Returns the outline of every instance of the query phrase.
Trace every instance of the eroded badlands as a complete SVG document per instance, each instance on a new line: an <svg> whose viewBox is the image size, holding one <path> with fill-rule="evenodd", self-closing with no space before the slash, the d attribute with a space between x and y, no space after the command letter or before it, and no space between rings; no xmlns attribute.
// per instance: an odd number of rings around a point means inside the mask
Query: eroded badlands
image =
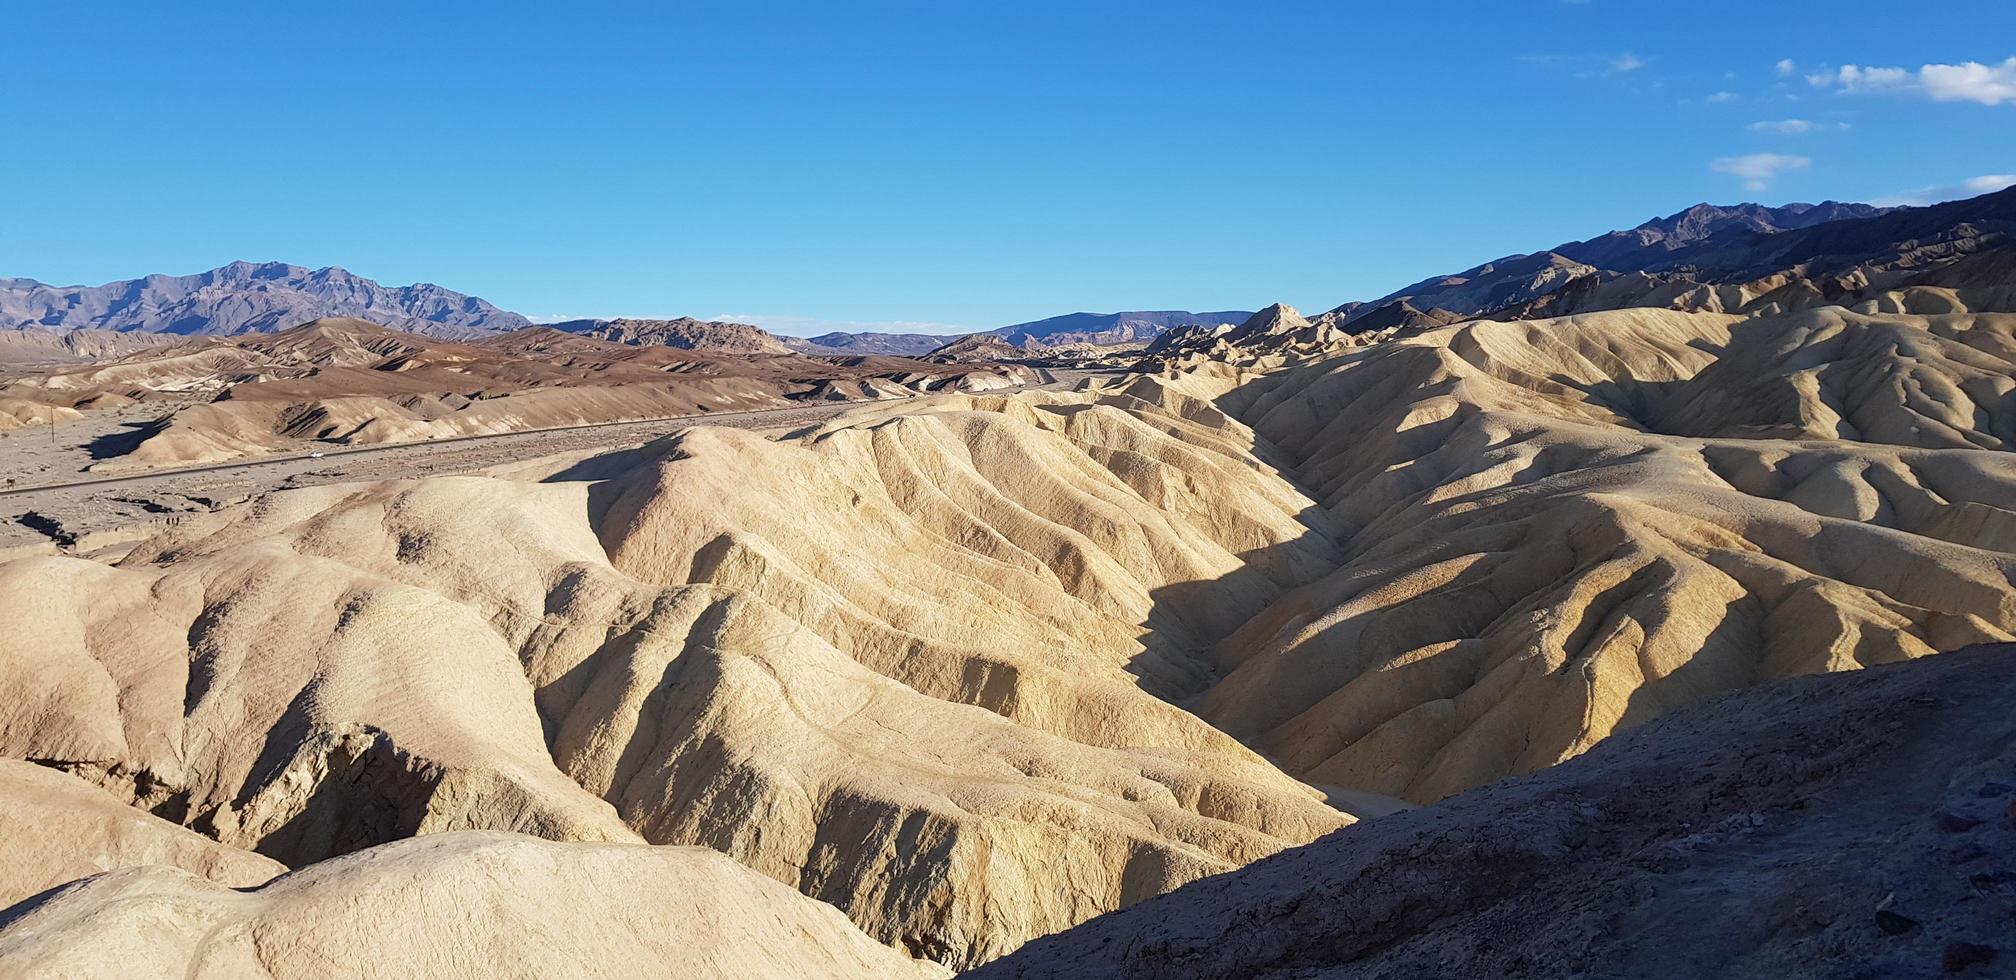
<svg viewBox="0 0 2016 980"><path fill-rule="evenodd" d="M624 925L742 947L741 935L790 935L747 960L679 959L633 934L606 955L659 968L869 975L984 963L1034 939L1388 812L1559 763L1670 711L1776 679L1907 660L2016 634L2016 314L1880 314L1872 305L1755 316L1646 310L1436 327L1370 342L1326 335L1289 310L1264 311L1242 347L1075 392L954 395L865 408L787 436L703 428L629 451L522 463L477 475L292 489L184 522L110 564L60 555L1 564L0 756L42 763L8 792L75 795L151 813L103 865L171 864L184 870L118 871L41 900L0 929L0 970L108 975L106 917L169 901L142 944L154 963L307 969L236 937L280 930L302 958L349 934L316 919L348 902L414 922L370 955L423 972L441 965L408 946L429 929L482 937L469 909L413 908L382 896L383 876L409 873L494 898L507 920L548 873L568 915L597 916L596 861L640 895L681 893L696 912ZM44 852L17 894L64 885L98 838L13 835L3 847ZM485 861L541 869L500 886ZM276 863L298 871L246 894Z"/></svg>

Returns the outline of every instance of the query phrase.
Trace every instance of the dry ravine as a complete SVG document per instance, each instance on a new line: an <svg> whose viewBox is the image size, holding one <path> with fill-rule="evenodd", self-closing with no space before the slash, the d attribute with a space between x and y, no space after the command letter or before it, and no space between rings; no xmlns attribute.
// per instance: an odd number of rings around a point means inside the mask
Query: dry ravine
<svg viewBox="0 0 2016 980"><path fill-rule="evenodd" d="M2016 635L2016 314L1885 312L1881 303L1752 313L1617 310L1544 320L1421 324L1364 338L1282 308L1157 354L1151 370L1069 392L959 393L869 406L781 435L702 427L634 449L524 462L471 474L278 491L180 523L112 561L45 555L0 565L0 743L7 808L58 805L125 817L59 833L10 834L0 974L113 976L129 965L298 977L334 955L366 957L388 974L486 970L516 955L593 974L925 976L997 963L998 975L1316 976L1366 957L1381 970L1632 973L1612 939L1674 940L1665 850L1710 893L1795 805L1852 796L1922 744L1951 744L2008 684L2007 648L1984 647L1928 671L1903 663ZM1733 934L1712 962L1766 976L1789 956L1911 965L1935 941L2015 950L1967 912L1912 912L1916 938L1825 947L1877 886L1859 877L1814 915L1813 939ZM1579 959L1473 938L1530 928L1533 898L1626 844L1658 894L1567 921ZM2006 900L2002 802L1968 802L2006 761L1972 741L1939 758L1941 806L1976 824L1989 909ZM1395 854L1421 858L1476 924L1435 938ZM1689 834L1639 827L1622 778L1704 814ZM1736 796L1713 795L1673 773L1696 756ZM1952 700L1952 720L1915 707L1919 697ZM1866 679L1782 680L1875 667ZM1460 823L1465 851L1437 851ZM1808 748L1837 767L1794 765Z"/></svg>

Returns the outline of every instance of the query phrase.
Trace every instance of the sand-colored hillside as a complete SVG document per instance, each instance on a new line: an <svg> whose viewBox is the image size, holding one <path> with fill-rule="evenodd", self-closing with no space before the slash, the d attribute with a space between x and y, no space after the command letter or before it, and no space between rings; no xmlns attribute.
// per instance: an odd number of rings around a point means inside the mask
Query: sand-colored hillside
<svg viewBox="0 0 2016 980"><path fill-rule="evenodd" d="M2016 634L2016 476L2007 447L2010 316L1853 314L1834 307L1768 318L1637 310L1519 323L1422 324L1374 341L1277 309L1218 356L1184 355L1170 372L1085 391L950 396L875 404L787 437L703 428L636 450L445 478L303 488L189 520L111 565L58 556L0 565L0 607L27 612L0 643L0 756L49 759L159 813L172 800L188 826L296 866L419 833L507 829L553 839L703 845L836 906L876 940L952 966L974 966L1036 937L1304 842L1403 799L1424 802L1579 755L1607 736L1712 696L1779 678L1897 661Z"/></svg>
<svg viewBox="0 0 2016 980"><path fill-rule="evenodd" d="M0 376L35 372L40 369L113 358L177 342L180 338L169 335L145 333L123 333L94 329L76 329L61 332L33 327L0 328Z"/></svg>
<svg viewBox="0 0 2016 980"><path fill-rule="evenodd" d="M1310 839L1349 820L1234 741L1167 702L1209 683L1197 652L1297 581L1329 567L1335 549L1294 518L1309 504L1250 454L1244 428L1196 402L947 396L921 412L865 416L788 442L701 428L644 451L580 464L539 483L537 471L284 492L185 525L111 567L59 557L0 565L0 602L34 615L0 642L0 672L22 695L0 712L0 752L58 760L145 803L182 800L189 825L297 865L410 834L469 828L517 830L560 839L702 843L843 908L872 936L943 962L968 965L1095 914Z"/></svg>
<svg viewBox="0 0 2016 980"><path fill-rule="evenodd" d="M179 976L230 978L314 978L340 975L420 977L483 976L825 978L927 978L947 975L943 968L915 961L866 937L837 912L706 849L558 843L502 833L461 833L399 842L324 863L243 893L167 867L136 867L88 879L23 909L0 933L0 975L80 978Z"/></svg>
<svg viewBox="0 0 2016 980"><path fill-rule="evenodd" d="M99 788L64 772L20 760L0 760L0 910L51 889L99 872L150 865L168 866L227 887L253 887L287 871L285 866L264 856L224 845L137 808Z"/></svg>
<svg viewBox="0 0 2016 980"><path fill-rule="evenodd" d="M1229 394L1223 403L1287 455L1349 549L1346 563L1249 622L1217 648L1223 679L1197 703L1202 717L1267 749L1288 771L1311 781L1426 801L1575 755L1610 733L1703 697L1784 676L1864 666L2010 637L2016 627L2016 468L2009 453L1984 449L2006 440L2007 389L2015 372L2008 315L1861 316L1830 308L1762 320L1639 309L1547 321L1463 324L1274 372Z"/></svg>
<svg viewBox="0 0 2016 980"><path fill-rule="evenodd" d="M74 408L0 395L0 431L7 431L34 425L58 424L82 418L82 413Z"/></svg>

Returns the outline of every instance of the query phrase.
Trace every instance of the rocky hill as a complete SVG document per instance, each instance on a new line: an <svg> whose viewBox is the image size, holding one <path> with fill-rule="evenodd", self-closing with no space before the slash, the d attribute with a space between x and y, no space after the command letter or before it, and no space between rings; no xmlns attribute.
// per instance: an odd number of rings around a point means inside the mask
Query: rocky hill
<svg viewBox="0 0 2016 980"><path fill-rule="evenodd" d="M1207 326L1241 322L1252 315L1250 311L1233 311L1193 313L1186 311L1129 311L1107 314L1079 312L1004 327L986 332L1010 344L1026 348L1033 345L1050 346L1081 343L1107 345L1150 341L1172 328L1194 324Z"/></svg>
<svg viewBox="0 0 2016 980"><path fill-rule="evenodd" d="M1150 342L1173 328L1239 323L1253 315L1249 312L1130 311L1114 313L1074 313L1003 327L970 335L940 335L869 333L831 333L798 341L786 341L796 348L810 353L884 353L916 356L928 354L967 336L987 336L1025 352L1033 349L1079 345L1107 346Z"/></svg>
<svg viewBox="0 0 2016 980"><path fill-rule="evenodd" d="M14 936L35 934L35 942L0 936L0 974L93 980L144 976L327 977L335 963L386 976L621 976L934 980L949 974L863 936L838 910L736 864L716 851L692 847L652 847L636 842L562 844L506 833L448 833L394 843L323 863L294 876L272 861L265 873L193 874L173 865L156 841L199 836L106 799L91 815L134 853L151 844L162 859L107 863L118 869L16 907ZM46 772L70 795L104 794L62 773ZM72 808L61 813L70 822L86 815ZM0 806L23 801L0 796Z"/></svg>
<svg viewBox="0 0 2016 980"><path fill-rule="evenodd" d="M953 340L928 352L927 357L935 360L958 361L989 361L1018 358L1028 355L1029 351L1011 344L992 334L974 334Z"/></svg>
<svg viewBox="0 0 2016 980"><path fill-rule="evenodd" d="M179 334L225 335L282 330L322 317L362 318L404 331L443 337L464 337L528 326L527 318L499 309L484 300L428 284L388 287L333 266L314 270L282 263L235 262L210 271L186 276L154 275L96 286L53 286L27 279L0 279L0 328L31 327L65 331L78 329Z"/></svg>
<svg viewBox="0 0 2016 980"><path fill-rule="evenodd" d="M808 338L783 338L784 343L801 352L819 354L921 356L961 336L906 333L862 332L858 333L831 332Z"/></svg>
<svg viewBox="0 0 2016 980"><path fill-rule="evenodd" d="M703 321L688 317L673 319L635 319L629 318L572 320L547 325L552 329L633 346L660 346L691 350L738 354L789 354L794 351L783 340L755 325L715 321Z"/></svg>
<svg viewBox="0 0 2016 980"><path fill-rule="evenodd" d="M58 365L119 357L177 341L177 335L136 332L120 332L92 329L56 330L29 326L0 330L0 367L24 369L29 365Z"/></svg>
<svg viewBox="0 0 2016 980"><path fill-rule="evenodd" d="M1584 241L1567 243L1548 250L1569 259L1611 271L1635 271L1663 261L1664 254L1701 242L1728 235L1762 235L1806 228L1833 221L1872 217L1898 209L1863 204L1827 201L1817 205L1794 203L1774 208L1750 202L1727 207L1701 203L1664 218L1654 218L1630 230L1612 232Z"/></svg>

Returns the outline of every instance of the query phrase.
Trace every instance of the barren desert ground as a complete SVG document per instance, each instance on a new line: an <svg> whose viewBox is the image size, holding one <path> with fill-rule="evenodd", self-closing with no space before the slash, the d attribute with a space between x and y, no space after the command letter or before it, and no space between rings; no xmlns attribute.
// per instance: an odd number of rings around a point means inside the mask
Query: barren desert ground
<svg viewBox="0 0 2016 980"><path fill-rule="evenodd" d="M110 1L10 8L0 47L14 132L0 178L14 192L0 227L0 980L491 978L1354 980L2016 980L2016 5L1509 0L1488 3L933 3L160 5Z"/></svg>

